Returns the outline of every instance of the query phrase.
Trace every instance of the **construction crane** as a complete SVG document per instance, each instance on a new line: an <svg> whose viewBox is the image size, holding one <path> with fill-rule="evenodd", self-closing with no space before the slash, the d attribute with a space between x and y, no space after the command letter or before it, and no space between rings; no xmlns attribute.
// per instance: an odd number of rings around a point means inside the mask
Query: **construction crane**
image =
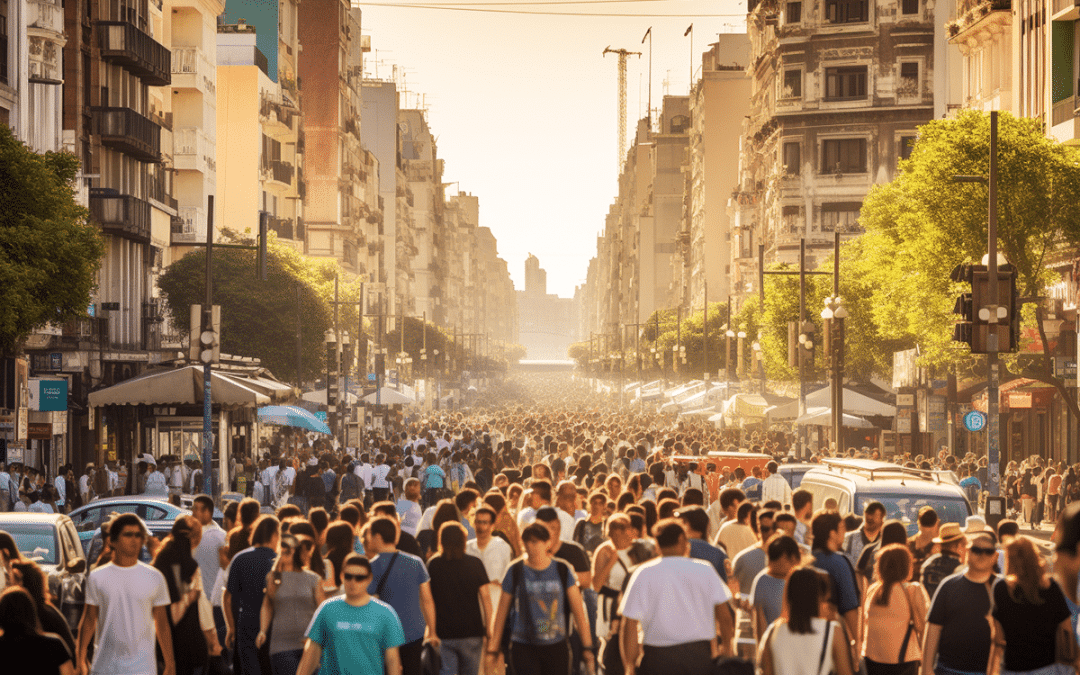
<svg viewBox="0 0 1080 675"><path fill-rule="evenodd" d="M618 162L618 170L621 172L626 150L626 84L627 62L628 56L633 55L641 56L641 52L633 52L623 49L613 49L609 46L604 49L602 54L606 57L609 52L618 55Z"/></svg>

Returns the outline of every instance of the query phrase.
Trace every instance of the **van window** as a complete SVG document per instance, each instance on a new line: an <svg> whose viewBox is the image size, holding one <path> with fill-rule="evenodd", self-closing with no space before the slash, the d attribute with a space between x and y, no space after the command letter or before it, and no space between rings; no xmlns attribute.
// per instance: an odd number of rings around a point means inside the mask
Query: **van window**
<svg viewBox="0 0 1080 675"><path fill-rule="evenodd" d="M928 505L933 507L942 522L952 522L964 526L967 518L970 514L969 506L966 500L958 494L954 497L940 496L920 496L905 492L892 493L876 492L863 492L856 495L856 508L860 514L867 502L875 500L880 501L886 508L885 520L896 519L902 521L911 535L918 531L918 513L921 508Z"/></svg>

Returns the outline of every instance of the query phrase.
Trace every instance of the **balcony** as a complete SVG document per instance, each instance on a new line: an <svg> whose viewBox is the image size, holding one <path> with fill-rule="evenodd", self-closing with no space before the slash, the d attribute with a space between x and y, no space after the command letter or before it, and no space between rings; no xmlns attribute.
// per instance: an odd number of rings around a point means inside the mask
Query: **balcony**
<svg viewBox="0 0 1080 675"><path fill-rule="evenodd" d="M275 232L279 238L292 240L298 238L297 228L294 227L294 220L286 218L269 217L269 229Z"/></svg>
<svg viewBox="0 0 1080 675"><path fill-rule="evenodd" d="M26 5L27 16L28 60L28 75L31 82L56 85L63 82L61 55L66 39L64 35L64 21L63 8L50 0L29 0Z"/></svg>
<svg viewBox="0 0 1080 675"><path fill-rule="evenodd" d="M291 130L293 121L295 115L295 111L292 107L268 97L264 97L261 102L260 109L260 116L266 123L269 126L283 127L283 130Z"/></svg>
<svg viewBox="0 0 1080 675"><path fill-rule="evenodd" d="M291 183L294 172L294 168L292 164L278 160L274 160L264 164L263 169L263 177L265 181L280 184L278 187L288 187Z"/></svg>
<svg viewBox="0 0 1080 675"><path fill-rule="evenodd" d="M207 174L217 171L214 156L214 145L199 127L180 127L175 130L173 140L173 148L174 168L178 170L186 170L197 171Z"/></svg>
<svg viewBox="0 0 1080 675"><path fill-rule="evenodd" d="M178 209L178 217L174 222L171 233L171 241L172 245L185 244L205 243L207 222L205 209L201 207L185 206Z"/></svg>
<svg viewBox="0 0 1080 675"><path fill-rule="evenodd" d="M141 243L150 243L151 235L151 203L129 195L124 195L115 190L98 188L92 188L90 196L90 212L92 220L100 224L105 233L115 235Z"/></svg>
<svg viewBox="0 0 1080 675"><path fill-rule="evenodd" d="M214 95L216 88L216 77L215 68L211 64L204 51L198 47L185 46L173 48L171 69L172 73L172 81L171 86L176 89L193 89L208 95Z"/></svg>
<svg viewBox="0 0 1080 675"><path fill-rule="evenodd" d="M132 72L141 77L146 84L157 86L169 85L171 81L171 52L152 37L131 23L124 21L100 21L96 24L102 60L119 63Z"/></svg>
<svg viewBox="0 0 1080 675"><path fill-rule="evenodd" d="M1052 109L1052 126L1056 126L1063 123L1072 121L1077 115L1077 111L1080 106L1080 97L1076 96L1071 96L1063 100L1054 103Z"/></svg>
<svg viewBox="0 0 1080 675"><path fill-rule="evenodd" d="M27 31L29 36L40 36L52 38L58 41L61 46L64 42L64 10L60 3L49 0L30 0L26 3L27 15Z"/></svg>
<svg viewBox="0 0 1080 675"><path fill-rule="evenodd" d="M93 116L93 132L101 136L101 144L130 155L144 162L157 162L161 161L160 144L161 127L150 119L129 108L108 107L92 108Z"/></svg>
<svg viewBox="0 0 1080 675"><path fill-rule="evenodd" d="M163 174L156 177L148 177L147 198L164 206L169 210L176 212L178 208L178 201L167 191L166 182Z"/></svg>

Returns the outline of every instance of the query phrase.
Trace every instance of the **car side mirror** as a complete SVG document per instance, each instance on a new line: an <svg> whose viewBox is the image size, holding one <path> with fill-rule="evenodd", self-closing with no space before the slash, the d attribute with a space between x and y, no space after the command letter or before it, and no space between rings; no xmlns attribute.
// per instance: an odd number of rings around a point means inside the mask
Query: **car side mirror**
<svg viewBox="0 0 1080 675"><path fill-rule="evenodd" d="M68 562L66 566L66 571L72 574L78 574L84 572L86 567L86 563L85 559L80 558Z"/></svg>

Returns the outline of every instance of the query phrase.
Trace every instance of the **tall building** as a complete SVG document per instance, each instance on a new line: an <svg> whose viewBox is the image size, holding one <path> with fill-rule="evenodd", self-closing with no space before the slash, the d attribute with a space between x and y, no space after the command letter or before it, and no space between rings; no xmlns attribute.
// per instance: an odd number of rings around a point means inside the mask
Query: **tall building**
<svg viewBox="0 0 1080 675"><path fill-rule="evenodd" d="M935 77L947 73L948 63L937 62L936 34L948 11L925 0L898 0L878 4L864 0L831 0L821 4L789 2L750 2L747 22L752 45L752 113L744 124L738 184L731 201L732 218L736 221L740 238L732 270L731 291L737 301L756 290L756 246L764 244L766 264L775 261L798 264L800 240L806 240L809 265L814 266L830 253L835 231L846 239L862 233L858 221L862 201L873 184L892 180L898 160L909 154L918 126L933 118L944 101L935 101Z"/></svg>
<svg viewBox="0 0 1080 675"><path fill-rule="evenodd" d="M435 138L428 125L425 111L416 109L399 110L400 147L401 165L409 191L407 196L412 217L413 248L411 297L403 299L403 306L400 311L407 315L418 316L425 313L440 325L447 326L445 312L437 300L441 294L437 281L444 276L447 263L437 251L443 226L444 188L442 183L443 161L438 158Z"/></svg>
<svg viewBox="0 0 1080 675"><path fill-rule="evenodd" d="M575 319L575 300L571 298L562 298L546 292L546 271L539 266L539 260L530 254L525 263L526 290L517 292L518 335L517 340L526 350L526 358L532 360L567 360L569 347L578 337L577 323Z"/></svg>
<svg viewBox="0 0 1080 675"><path fill-rule="evenodd" d="M71 76L66 70L62 55L68 39L64 4L58 0L3 0L0 4L0 116L0 122L11 127L15 135L36 152L56 151L62 148L63 81Z"/></svg>
<svg viewBox="0 0 1080 675"><path fill-rule="evenodd" d="M333 257L339 260L347 272L367 275L368 218L379 210L362 201L362 183L368 179L360 146L362 60L359 11L351 12L349 3L343 0L307 0L301 4L299 14L299 36L304 48L299 65L303 96L301 102L304 129L306 198L304 207L307 250L308 255Z"/></svg>
<svg viewBox="0 0 1080 675"><path fill-rule="evenodd" d="M728 296L732 261L731 246L737 239L737 232L733 231L727 206L731 186L738 182L738 163L731 160L739 154L739 139L737 131L750 111L750 79L746 72L749 61L750 40L746 34L721 34L703 55L701 77L695 83L690 95L691 130L690 135L689 211L688 218L687 255L683 262L686 273L687 309L703 307L707 292L712 299L722 299Z"/></svg>

